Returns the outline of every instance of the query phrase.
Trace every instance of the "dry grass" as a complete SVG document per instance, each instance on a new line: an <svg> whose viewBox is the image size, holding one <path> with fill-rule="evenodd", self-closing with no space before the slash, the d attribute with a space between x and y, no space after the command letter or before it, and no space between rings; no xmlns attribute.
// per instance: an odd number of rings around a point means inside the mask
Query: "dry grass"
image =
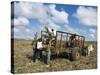
<svg viewBox="0 0 100 75"><path fill-rule="evenodd" d="M42 61L37 61L35 64L32 60L32 50L31 41L27 40L15 40L14 45L14 64L13 62L14 68L14 73L26 73L41 72L46 72L59 71L74 70L90 69L96 69L97 67L97 53L96 48L97 50L96 43L93 43L95 47L95 51L92 53L90 57L86 56L88 57L83 57L78 61L73 61L73 62L65 58L57 58L53 60L51 60L50 65L48 68ZM91 43L86 43L89 44Z"/></svg>

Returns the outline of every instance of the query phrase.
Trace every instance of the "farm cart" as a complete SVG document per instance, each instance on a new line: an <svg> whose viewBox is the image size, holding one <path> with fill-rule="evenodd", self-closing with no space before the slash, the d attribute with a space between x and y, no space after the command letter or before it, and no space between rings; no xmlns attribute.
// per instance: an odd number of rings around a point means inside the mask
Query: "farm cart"
<svg viewBox="0 0 100 75"><path fill-rule="evenodd" d="M56 31L56 35L54 36L51 35L48 29L45 30L47 31L41 31L41 38L43 43L44 49L45 52L43 53L47 53L48 58L50 59L50 54L53 55L58 55L62 52L66 52L68 54L69 58L69 59L74 60L79 60L84 53L86 53L86 48L84 46L85 37L80 35L69 33L60 31ZM49 53L49 57L48 55Z"/></svg>

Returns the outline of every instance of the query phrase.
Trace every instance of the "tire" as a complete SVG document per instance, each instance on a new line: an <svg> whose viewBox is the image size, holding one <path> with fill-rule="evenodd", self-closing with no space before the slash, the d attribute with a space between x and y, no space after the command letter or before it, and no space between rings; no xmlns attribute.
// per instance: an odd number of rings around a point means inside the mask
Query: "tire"
<svg viewBox="0 0 100 75"><path fill-rule="evenodd" d="M71 60L74 61L79 60L81 57L81 50L80 52L79 48L73 48L71 55Z"/></svg>

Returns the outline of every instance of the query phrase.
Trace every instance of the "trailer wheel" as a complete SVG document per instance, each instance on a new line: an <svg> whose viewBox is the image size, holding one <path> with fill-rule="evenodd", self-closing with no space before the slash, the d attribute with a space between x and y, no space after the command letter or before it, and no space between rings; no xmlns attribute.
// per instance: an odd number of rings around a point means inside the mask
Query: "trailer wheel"
<svg viewBox="0 0 100 75"><path fill-rule="evenodd" d="M74 49L73 51L72 49L71 58L72 61L79 60L81 58L81 54L80 50L77 49Z"/></svg>

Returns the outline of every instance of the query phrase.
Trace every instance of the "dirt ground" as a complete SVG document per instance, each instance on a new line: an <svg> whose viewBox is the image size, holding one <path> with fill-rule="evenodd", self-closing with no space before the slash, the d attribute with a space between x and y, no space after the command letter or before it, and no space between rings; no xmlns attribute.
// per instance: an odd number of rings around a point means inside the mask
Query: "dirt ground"
<svg viewBox="0 0 100 75"><path fill-rule="evenodd" d="M14 62L10 65L13 65L12 68L14 67L14 73L27 73L42 72L47 72L60 71L75 70L91 69L96 69L97 67L97 46L96 42L87 42L86 45L93 44L95 48L95 49L91 54L91 56L85 56L87 57L82 56L80 60L76 61L70 61L69 59L65 58L56 58L52 60L51 61L49 67L46 66L48 65L45 65L43 61L38 60L38 61L34 63L32 60L32 47L31 42L33 41L25 40L14 40L14 49L12 49L12 50L14 54L13 55L15 56L12 56L12 61L14 57Z"/></svg>

